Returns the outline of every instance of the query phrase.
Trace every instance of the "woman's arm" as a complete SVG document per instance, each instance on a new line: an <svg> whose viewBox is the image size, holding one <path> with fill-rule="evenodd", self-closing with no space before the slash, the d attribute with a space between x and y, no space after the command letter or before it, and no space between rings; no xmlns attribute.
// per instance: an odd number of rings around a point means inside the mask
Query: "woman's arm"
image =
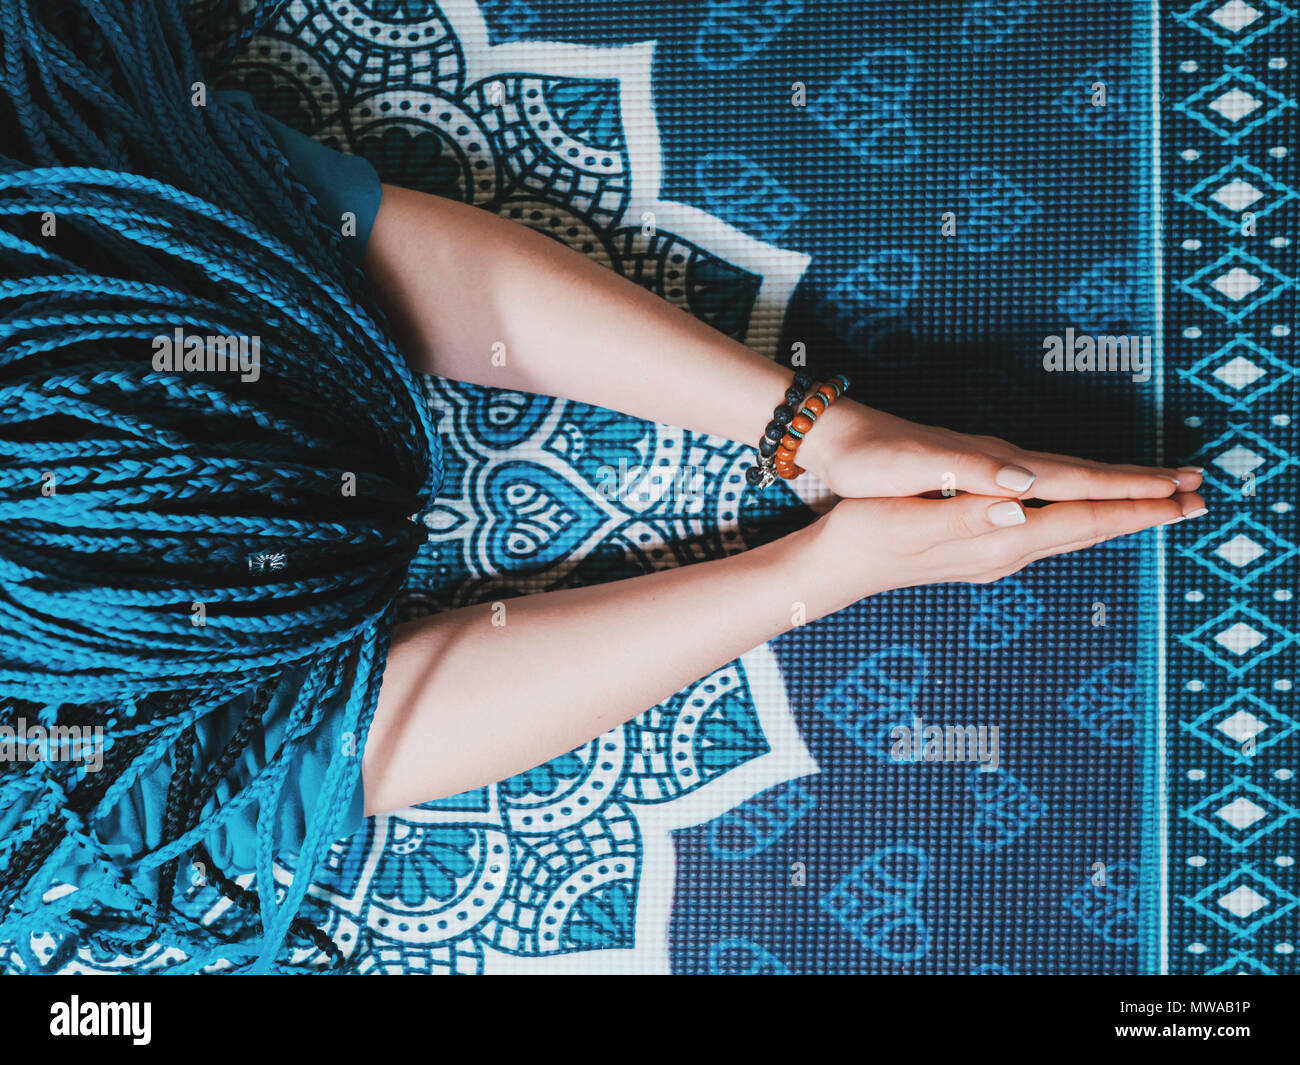
<svg viewBox="0 0 1300 1065"><path fill-rule="evenodd" d="M460 202L386 185L367 251L366 268L392 320L404 352L416 370L474 384L568 398L654 421L756 444L792 373L597 262L523 225Z"/></svg>
<svg viewBox="0 0 1300 1065"><path fill-rule="evenodd" d="M450 199L386 185L366 252L366 268L407 358L418 371L481 385L567 398L755 446L790 380L791 372L605 266L524 225ZM1024 451L1006 443L917 425L845 399L826 412L801 446L798 462L842 496L910 495L950 488L985 494L1033 495L1045 499L1160 497L1200 487L1197 472L1110 465Z"/></svg>
<svg viewBox="0 0 1300 1065"><path fill-rule="evenodd" d="M792 604L802 596L801 563L813 534L806 529L730 557L588 587L565 589L447 611L395 627L375 716L364 753L363 774L367 815L467 791L530 769L573 749L665 699L698 678L784 631L791 623Z"/></svg>
<svg viewBox="0 0 1300 1065"><path fill-rule="evenodd" d="M937 582L994 580L1040 558L1194 514L1202 505L1199 496L1187 494L1165 499L1061 503L1025 512L1018 502L968 495L947 499L844 500L815 522L779 540L730 557L590 587L562 590L452 610L396 627L362 764L366 814L376 814L459 793L509 777L575 748L668 698L696 679L805 620L813 621L881 590Z"/></svg>

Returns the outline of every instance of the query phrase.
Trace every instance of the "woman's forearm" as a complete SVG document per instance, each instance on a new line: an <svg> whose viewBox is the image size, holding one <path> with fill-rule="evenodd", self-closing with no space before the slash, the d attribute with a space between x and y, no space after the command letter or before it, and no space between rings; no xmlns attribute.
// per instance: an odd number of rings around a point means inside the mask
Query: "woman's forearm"
<svg viewBox="0 0 1300 1065"><path fill-rule="evenodd" d="M362 766L367 815L456 794L509 777L573 749L668 698L693 681L792 627L803 600L809 618L825 613L827 605L806 600L823 594L809 581L811 549L818 528L816 523L781 539L734 556L590 587L566 589L452 610L397 626Z"/></svg>
<svg viewBox="0 0 1300 1065"><path fill-rule="evenodd" d="M368 247L366 267L411 363L423 372L481 385L558 396L745 443L757 442L792 373L603 265L521 224L456 201L387 185ZM831 433L823 427L801 449L801 462L816 470L819 448ZM843 416L833 409L824 416L828 424Z"/></svg>
<svg viewBox="0 0 1300 1065"><path fill-rule="evenodd" d="M755 446L791 380L791 371L714 329L605 266L524 225L457 201L387 185L367 248L366 268L409 362L419 371L476 384L568 398L642 418ZM899 496L942 490L1026 494L1031 488L1039 499L1147 498L1200 487L1199 470L1113 466L1021 449L1004 441L913 424L844 398L825 411L799 447L798 462L840 497Z"/></svg>

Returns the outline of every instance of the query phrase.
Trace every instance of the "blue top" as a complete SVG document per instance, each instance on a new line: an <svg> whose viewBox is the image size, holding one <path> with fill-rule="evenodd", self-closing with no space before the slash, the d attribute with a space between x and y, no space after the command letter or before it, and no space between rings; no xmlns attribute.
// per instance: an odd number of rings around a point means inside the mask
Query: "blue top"
<svg viewBox="0 0 1300 1065"><path fill-rule="evenodd" d="M361 757L360 745L341 731L342 711L349 696L354 675L350 668L332 704L326 707L318 725L302 739L296 758L290 762L274 818L275 853L298 854L332 755L341 746L355 757ZM168 792L175 765L175 749L145 772L97 827L109 859L128 862L161 845ZM262 729L257 729L213 794L220 805L248 785L278 748L285 733L290 711L306 673L299 667L286 673L266 707ZM202 840L221 873L232 875L256 871L258 801L253 801ZM251 687L195 723L196 745L193 774L197 775L217 759L238 725L256 690ZM359 777L339 830L339 839L353 834L364 822L364 792ZM35 797L28 792L0 812L0 839L13 832ZM57 880L78 884L87 857L80 851L56 873Z"/></svg>
<svg viewBox="0 0 1300 1065"><path fill-rule="evenodd" d="M220 104L234 106L257 120L286 157L292 171L313 194L324 209L327 218L342 234L342 215L352 211L356 219L356 236L343 236L350 259L361 262L380 203L382 192L379 176L369 160L333 150L304 134L258 111L250 94L239 90L216 90L212 97Z"/></svg>

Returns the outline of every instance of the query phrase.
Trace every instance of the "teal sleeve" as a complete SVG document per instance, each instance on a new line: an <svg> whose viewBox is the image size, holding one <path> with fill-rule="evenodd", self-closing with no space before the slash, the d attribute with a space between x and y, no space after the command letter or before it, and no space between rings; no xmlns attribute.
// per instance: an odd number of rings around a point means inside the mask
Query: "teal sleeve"
<svg viewBox="0 0 1300 1065"><path fill-rule="evenodd" d="M342 220L345 212L352 212L355 217L355 236L343 236L349 257L360 264L380 205L382 193L380 179L372 164L361 157L339 152L259 111L248 93L236 90L218 90L212 95L218 104L236 107L256 119L284 154L292 171L319 201L328 219L343 234Z"/></svg>
<svg viewBox="0 0 1300 1065"><path fill-rule="evenodd" d="M273 820L276 852L299 853L330 762L337 750L346 757L361 758L360 744L343 730L343 711L352 693L353 677L350 671L336 696L325 706L320 723L301 741L289 765ZM216 795L222 803L264 767L282 742L293 703L306 677L300 669L288 673L278 686L263 716L263 727L252 738ZM210 854L223 872L247 872L257 868L257 805L251 804L213 833L207 842ZM200 764L217 757L236 727L246 701L240 700L236 713L227 713L202 721ZM344 817L335 835L341 839L354 833L364 821L364 795L359 772L356 784L345 800Z"/></svg>
<svg viewBox="0 0 1300 1065"><path fill-rule="evenodd" d="M298 855L331 759L340 749L346 757L361 758L360 744L343 730L343 712L356 680L350 667L338 692L323 709L319 723L299 744L290 759L273 817L275 854ZM160 845L167 811L167 795L175 764L173 754L155 764L133 784L99 823L99 835L111 860L130 861ZM281 679L262 716L262 723L215 791L215 800L222 805L245 788L270 760L285 737L291 708L306 679L304 670L289 670ZM202 840L217 868L228 876L256 871L258 801L249 803ZM250 688L196 723L195 772L200 772L218 758L246 712L254 693ZM341 840L358 830L364 822L364 792L358 770L355 784L344 799L344 814L334 838ZM0 810L0 839L18 830L36 797L29 792ZM77 885L85 871L86 853L77 850L60 870L59 879ZM156 874L142 874L138 886L151 894L157 889Z"/></svg>

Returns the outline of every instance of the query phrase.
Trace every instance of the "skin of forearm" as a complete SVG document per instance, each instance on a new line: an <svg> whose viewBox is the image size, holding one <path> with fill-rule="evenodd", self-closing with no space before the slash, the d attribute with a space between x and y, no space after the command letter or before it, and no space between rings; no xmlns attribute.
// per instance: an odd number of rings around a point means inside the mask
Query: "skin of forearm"
<svg viewBox="0 0 1300 1065"><path fill-rule="evenodd" d="M791 372L605 266L524 225L461 202L386 185L367 250L366 268L408 359L421 372L480 385L562 397L751 445L756 443L790 381ZM815 472L851 400L828 410L800 449L800 463Z"/></svg>
<svg viewBox="0 0 1300 1065"><path fill-rule="evenodd" d="M575 748L665 700L695 680L792 627L802 619L824 616L835 594L815 580L815 547L820 521L779 539L733 556L589 587L566 589L451 610L396 627L363 760L364 807L368 816L468 791L534 767Z"/></svg>

